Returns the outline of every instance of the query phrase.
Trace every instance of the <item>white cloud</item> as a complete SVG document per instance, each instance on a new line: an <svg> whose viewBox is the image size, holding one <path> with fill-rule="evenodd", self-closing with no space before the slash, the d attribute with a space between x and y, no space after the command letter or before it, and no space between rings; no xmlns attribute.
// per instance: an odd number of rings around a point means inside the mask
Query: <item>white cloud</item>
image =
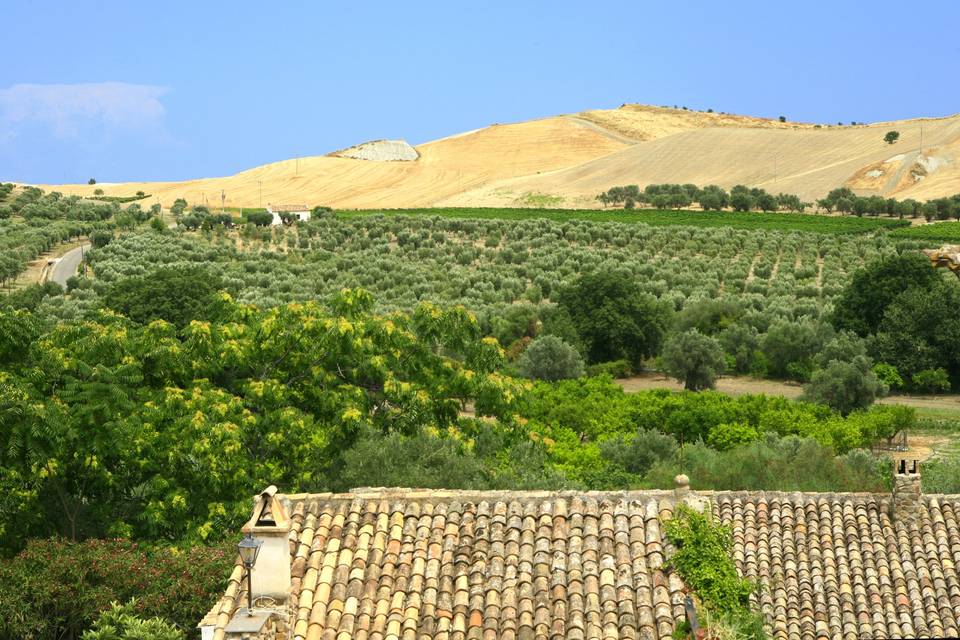
<svg viewBox="0 0 960 640"><path fill-rule="evenodd" d="M133 131L148 132L165 138L164 125L165 109L159 98L169 91L167 87L116 82L69 84L17 84L5 89L0 89L0 139L14 137L25 126L41 126L56 138L70 139L83 138L88 132L103 135Z"/></svg>

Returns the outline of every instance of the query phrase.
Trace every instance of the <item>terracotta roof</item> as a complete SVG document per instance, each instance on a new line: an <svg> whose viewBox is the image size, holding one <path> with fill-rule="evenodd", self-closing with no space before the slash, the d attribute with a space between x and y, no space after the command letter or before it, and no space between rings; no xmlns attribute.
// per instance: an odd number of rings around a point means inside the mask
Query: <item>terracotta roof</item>
<svg viewBox="0 0 960 640"><path fill-rule="evenodd" d="M291 586L289 638L300 640L427 640L559 638L667 639L683 616L684 584L663 566L671 551L662 536L662 520L673 516L675 492L473 492L430 490L359 490L346 494L277 495L290 515ZM958 635L960 620L960 496L924 496L916 521L891 520L889 495L738 492L691 492L688 499L709 502L715 516L734 530L734 558L742 574L759 579L764 587L758 601L769 631L775 638L867 638ZM211 613L218 639L235 606L243 606L243 572L241 567L231 577L230 590Z"/></svg>
<svg viewBox="0 0 960 640"><path fill-rule="evenodd" d="M939 638L960 636L960 496L923 496L917 522L901 522L890 519L890 495L852 494L751 493L715 493L713 500L718 518L734 530L734 558L742 575L761 580L763 588L758 602L774 638Z"/></svg>

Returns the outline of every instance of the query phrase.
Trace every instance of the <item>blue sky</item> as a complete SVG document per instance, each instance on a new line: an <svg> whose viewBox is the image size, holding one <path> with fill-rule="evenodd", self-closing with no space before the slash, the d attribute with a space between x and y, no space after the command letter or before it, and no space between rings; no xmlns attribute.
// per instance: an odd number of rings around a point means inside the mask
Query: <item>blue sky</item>
<svg viewBox="0 0 960 640"><path fill-rule="evenodd" d="M877 0L866 2L562 2L242 2L47 2L5 3L0 59L0 179L37 182L179 179L226 174L297 155L316 155L370 139L403 137L414 144L485 125L634 102L680 106L817 122L871 121L960 112L960 2L945 0L915 4Z"/></svg>

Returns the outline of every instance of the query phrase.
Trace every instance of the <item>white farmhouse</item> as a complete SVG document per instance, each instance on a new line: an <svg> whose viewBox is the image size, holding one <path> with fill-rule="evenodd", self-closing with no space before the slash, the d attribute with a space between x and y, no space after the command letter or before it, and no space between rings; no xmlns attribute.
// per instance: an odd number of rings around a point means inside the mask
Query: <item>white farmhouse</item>
<svg viewBox="0 0 960 640"><path fill-rule="evenodd" d="M277 226L284 224L280 214L285 213L294 215L298 221L310 221L311 213L308 205L296 204L274 205L268 204L266 208L268 212L272 215L271 225Z"/></svg>

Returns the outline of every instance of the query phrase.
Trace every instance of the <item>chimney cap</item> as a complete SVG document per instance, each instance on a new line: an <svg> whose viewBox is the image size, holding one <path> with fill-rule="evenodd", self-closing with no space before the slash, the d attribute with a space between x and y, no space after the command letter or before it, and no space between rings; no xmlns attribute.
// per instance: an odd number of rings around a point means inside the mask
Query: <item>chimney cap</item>
<svg viewBox="0 0 960 640"><path fill-rule="evenodd" d="M898 475L910 475L919 474L920 462L916 459L911 459L901 458L894 461L895 469L895 473Z"/></svg>
<svg viewBox="0 0 960 640"><path fill-rule="evenodd" d="M291 523L286 511L277 495L278 490L275 485L271 485L255 497L255 502L252 516L242 529L243 532L265 533L277 530L289 531Z"/></svg>

